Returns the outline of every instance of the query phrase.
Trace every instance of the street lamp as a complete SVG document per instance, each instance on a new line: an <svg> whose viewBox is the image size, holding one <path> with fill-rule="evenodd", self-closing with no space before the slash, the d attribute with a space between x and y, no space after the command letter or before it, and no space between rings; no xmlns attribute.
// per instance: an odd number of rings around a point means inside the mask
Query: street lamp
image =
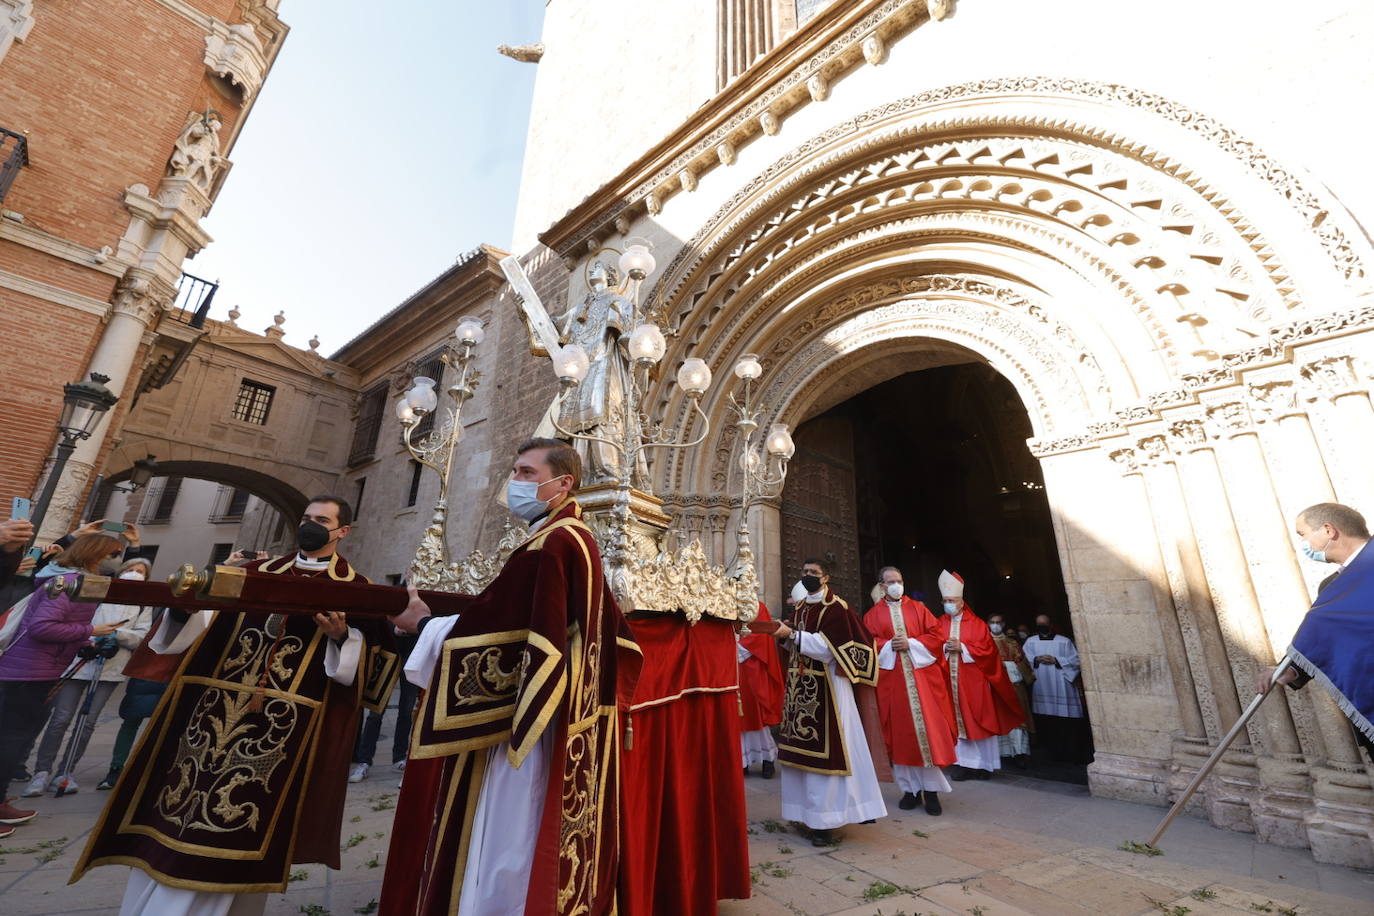
<svg viewBox="0 0 1374 916"><path fill-rule="evenodd" d="M35 536L40 529L58 482L67 462L75 450L78 441L90 438L101 418L119 398L104 384L110 380L108 376L91 372L90 380L69 383L64 386L63 410L57 426L61 436L57 446L56 457L32 517Z"/></svg>
<svg viewBox="0 0 1374 916"><path fill-rule="evenodd" d="M401 424L404 444L414 459L439 474L440 491L430 526L426 530L411 571L411 579L414 583L419 570L429 564L427 559L447 557L445 530L449 481L455 448L461 434L460 414L464 403L473 397L480 374L472 366L475 350L485 337L483 321L475 316L468 315L460 318L451 341L440 356L443 364L459 369L459 378L445 390L452 402L444 423L434 432L418 441L414 440L414 431L423 419L438 410L439 402L435 379L421 376L412 379L412 386L396 404L395 413Z"/></svg>

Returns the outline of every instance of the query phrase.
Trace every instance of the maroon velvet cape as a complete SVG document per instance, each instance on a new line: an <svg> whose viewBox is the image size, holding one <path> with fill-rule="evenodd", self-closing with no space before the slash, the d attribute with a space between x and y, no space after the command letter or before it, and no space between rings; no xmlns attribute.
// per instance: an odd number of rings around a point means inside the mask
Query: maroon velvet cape
<svg viewBox="0 0 1374 916"><path fill-rule="evenodd" d="M739 664L740 730L744 732L763 729L781 723L784 686L776 639L770 634L755 633L740 638L740 643L752 656ZM768 622L771 618L765 605L760 601L757 620Z"/></svg>
<svg viewBox="0 0 1374 916"><path fill-rule="evenodd" d="M974 660L972 664L962 662L962 655L947 655L951 691L959 737L977 740L1007 734L1022 724L1023 712L1013 686L1002 663L1000 652L985 622L966 603L961 614L959 639ZM948 640L952 630L952 617L944 614L937 622L942 640Z"/></svg>
<svg viewBox="0 0 1374 916"><path fill-rule="evenodd" d="M787 664L784 709L778 760L785 765L814 772L835 775L851 775L850 765L826 664L793 650ZM872 637L856 614L826 586L821 602L799 604L792 626L795 630L821 634L837 664L837 671L855 687L873 687L877 680L877 661ZM856 702L862 717L865 704L856 691Z"/></svg>
<svg viewBox="0 0 1374 916"><path fill-rule="evenodd" d="M525 907L526 914L614 912L619 854L620 707L628 708L642 657L604 579L599 549L574 500L568 499L554 509L541 528L513 552L498 576L458 618L442 647L433 680L420 703L412 734L412 747L395 819L380 908L380 914L447 914L455 909L462 888L474 818L491 747L508 741L508 762L518 768L550 728L553 733L547 788Z"/></svg>
<svg viewBox="0 0 1374 916"><path fill-rule="evenodd" d="M923 604L903 596L901 608L906 637L924 646L937 660L923 668L910 668L911 682L907 680L905 653L899 654L897 667L887 670L879 669L877 696L886 748L892 763L905 766L947 766L955 763L955 729L942 638L935 618ZM880 601L865 614L864 623L876 641L879 652L895 635L891 609L886 601Z"/></svg>
<svg viewBox="0 0 1374 916"><path fill-rule="evenodd" d="M311 618L228 611L217 615L207 630L186 654L108 801L70 880L75 881L97 865L120 864L138 868L163 885L199 891L241 893L285 891L291 864L320 863L339 869L340 835L349 760L356 733L368 661L391 643L378 621L350 620L367 641L357 678L347 688L326 676L324 666L327 638ZM295 568L293 556L251 564L265 572L301 576L327 576L338 581L367 581L336 555L327 570L315 572ZM254 698L260 684L264 687L259 710Z"/></svg>

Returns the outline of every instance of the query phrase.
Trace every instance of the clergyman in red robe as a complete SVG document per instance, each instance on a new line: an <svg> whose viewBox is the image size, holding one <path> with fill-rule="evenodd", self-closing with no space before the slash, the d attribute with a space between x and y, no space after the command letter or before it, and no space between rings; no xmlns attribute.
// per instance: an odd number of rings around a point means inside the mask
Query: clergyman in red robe
<svg viewBox="0 0 1374 916"><path fill-rule="evenodd" d="M938 793L952 790L941 768L955 763L956 734L944 656L945 639L933 614L921 603L905 595L902 571L890 566L879 571L883 596L866 614L864 622L879 649L877 694L883 733L895 780L904 793L898 807L909 811L922 801L928 814L942 814Z"/></svg>
<svg viewBox="0 0 1374 916"><path fill-rule="evenodd" d="M741 720L741 748L745 775L753 764L760 763L763 778L774 778L778 750L770 728L781 723L784 685L776 642L771 633L756 633L738 638L737 650ZM766 606L760 601L757 622L766 622L772 619Z"/></svg>
<svg viewBox="0 0 1374 916"><path fill-rule="evenodd" d="M1000 652L986 624L963 600L964 581L957 575L943 570L939 578L944 614L938 621L948 663L950 686L957 730L956 767L951 775L954 780L988 779L993 771L1000 768L1000 756L997 738L1010 732L1021 724L1023 714L1012 684L1002 664Z"/></svg>
<svg viewBox="0 0 1374 916"><path fill-rule="evenodd" d="M460 615L435 618L417 595L393 623L403 631L420 633L404 673L425 692L416 715L381 897L380 916L515 913L528 916L579 913L595 916L616 912L619 858L620 710L628 708L642 656L605 580L598 546L572 494L581 481L578 453L558 440L537 438L520 445L506 493L509 508L530 525L530 537L511 554L498 576Z"/></svg>

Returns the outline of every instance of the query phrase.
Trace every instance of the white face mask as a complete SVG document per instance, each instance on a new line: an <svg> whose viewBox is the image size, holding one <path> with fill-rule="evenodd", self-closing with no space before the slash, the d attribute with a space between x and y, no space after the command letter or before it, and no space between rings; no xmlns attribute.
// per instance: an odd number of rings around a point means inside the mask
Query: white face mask
<svg viewBox="0 0 1374 916"><path fill-rule="evenodd" d="M999 635L1003 633L1004 629L1003 625L999 623L993 623L988 625L992 635Z"/></svg>
<svg viewBox="0 0 1374 916"><path fill-rule="evenodd" d="M119 574L118 578L128 580L145 580L146 576L141 570L135 569L130 569Z"/></svg>
<svg viewBox="0 0 1374 916"><path fill-rule="evenodd" d="M548 501L538 498L538 492L544 484L559 480L564 475L560 475L543 482L509 480L506 489L507 508L527 523L533 521L549 509Z"/></svg>
<svg viewBox="0 0 1374 916"><path fill-rule="evenodd" d="M885 589L888 598L894 600L899 600L903 595L903 583L897 582L886 584Z"/></svg>
<svg viewBox="0 0 1374 916"><path fill-rule="evenodd" d="M943 604L943 609L946 614L951 615L955 615L958 613L958 609L955 603L950 601L945 601Z"/></svg>

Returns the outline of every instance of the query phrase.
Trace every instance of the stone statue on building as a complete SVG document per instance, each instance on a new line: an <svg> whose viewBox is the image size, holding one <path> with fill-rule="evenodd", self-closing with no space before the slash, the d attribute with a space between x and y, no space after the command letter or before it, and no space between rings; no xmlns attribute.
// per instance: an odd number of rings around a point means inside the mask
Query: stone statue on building
<svg viewBox="0 0 1374 916"><path fill-rule="evenodd" d="M632 364L627 351L628 331L632 325L632 302L615 290L617 276L614 268L599 260L591 265L588 275L590 290L581 302L569 309L559 322L559 330L565 344L579 344L588 354L589 366L586 378L563 400L558 422L564 430L610 440L618 444L625 442L626 424L635 420L626 414L626 392L631 382ZM606 442L578 439L573 443L583 460L583 486L617 482L620 478L623 458L620 449ZM633 475L634 486L642 487L647 477L647 469L641 454Z"/></svg>
<svg viewBox="0 0 1374 916"><path fill-rule="evenodd" d="M173 152L169 160L167 173L169 177L188 179L203 191L209 192L216 173L226 160L220 154L219 132L221 123L218 113L208 110L203 114L191 121L176 140Z"/></svg>

